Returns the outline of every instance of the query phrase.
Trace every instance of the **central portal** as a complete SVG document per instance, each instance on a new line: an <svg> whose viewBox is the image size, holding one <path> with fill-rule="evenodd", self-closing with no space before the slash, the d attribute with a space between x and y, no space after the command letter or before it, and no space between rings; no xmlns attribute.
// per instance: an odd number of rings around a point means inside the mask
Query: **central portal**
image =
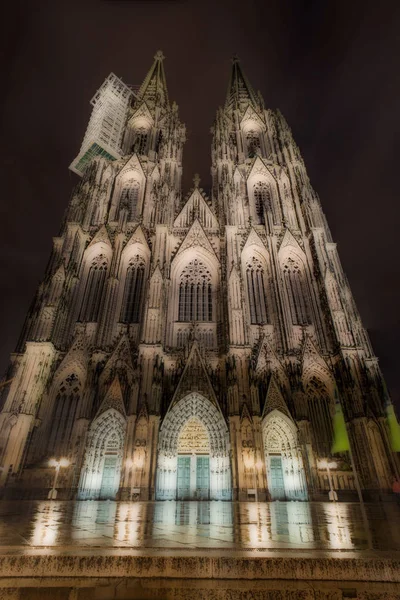
<svg viewBox="0 0 400 600"><path fill-rule="evenodd" d="M177 499L182 500L197 499L208 500L210 493L210 470L209 466L210 462L209 458L210 448L209 436L204 425L197 417L193 416L186 422L181 431L178 440L177 484Z"/></svg>
<svg viewBox="0 0 400 600"><path fill-rule="evenodd" d="M192 392L173 404L167 412L160 429L157 464L156 493L156 500L231 500L231 476L229 450L229 433L226 423L218 405L196 392Z"/></svg>

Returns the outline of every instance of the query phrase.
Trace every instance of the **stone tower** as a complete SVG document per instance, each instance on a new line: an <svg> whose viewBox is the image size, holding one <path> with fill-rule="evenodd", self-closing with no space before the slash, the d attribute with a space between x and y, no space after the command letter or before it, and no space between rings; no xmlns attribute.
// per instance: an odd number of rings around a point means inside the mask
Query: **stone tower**
<svg viewBox="0 0 400 600"><path fill-rule="evenodd" d="M0 427L1 480L3 495L46 499L52 484L55 460L64 459L57 482L58 498L142 499L301 500L326 498L329 488L327 473L319 463L331 458L334 411L342 406L352 451L337 455L333 484L340 498L350 498L358 481L365 494L376 495L389 489L392 475L399 475L399 463L390 448L383 404L388 402L382 375L359 316L317 195L311 186L302 158L282 113L266 109L261 95L255 92L234 58L225 106L218 109L213 129L211 158L212 190L208 198L195 175L192 188L184 198L181 191L182 163L185 128L179 119L177 104L169 102L162 55L160 51L140 88L131 88L111 73L92 100L93 111L79 154L69 168L82 177L72 195L43 280L34 299L8 373L11 382L3 388Z"/></svg>

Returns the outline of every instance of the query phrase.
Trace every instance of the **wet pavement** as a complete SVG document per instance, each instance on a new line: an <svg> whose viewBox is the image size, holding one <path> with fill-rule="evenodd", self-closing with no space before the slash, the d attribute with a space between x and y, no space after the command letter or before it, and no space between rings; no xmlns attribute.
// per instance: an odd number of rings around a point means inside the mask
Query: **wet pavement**
<svg viewBox="0 0 400 600"><path fill-rule="evenodd" d="M35 549L52 549L56 553L93 549L108 551L112 549L194 550L259 551L289 550L318 551L400 551L400 507L393 503L366 504L364 512L357 503L316 503L294 502L252 503L207 502L126 502L92 501L71 502L55 501L32 502L0 502L0 552L28 553Z"/></svg>

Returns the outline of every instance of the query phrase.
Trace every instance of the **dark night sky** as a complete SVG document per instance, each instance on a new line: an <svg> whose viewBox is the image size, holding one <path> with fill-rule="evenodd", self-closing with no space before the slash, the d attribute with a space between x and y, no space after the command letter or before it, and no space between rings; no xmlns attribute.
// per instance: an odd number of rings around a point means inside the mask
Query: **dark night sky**
<svg viewBox="0 0 400 600"><path fill-rule="evenodd" d="M238 53L252 85L263 93L267 107L282 109L305 160L311 182L319 194L364 323L368 330L394 399L400 403L397 350L400 345L400 259L397 240L399 215L398 156L400 72L400 5L353 0L321 1L272 0L232 2L149 1L53 2L29 3L15 0L3 20L0 38L4 90L1 96L1 179L2 185L0 253L1 295L0 371L6 368L10 351L14 349L25 314L44 271L51 246L76 178L67 168L77 153L90 115L90 99L109 72L113 71L128 83L140 84L158 48L163 49L170 98L176 100L189 133L184 155L185 194L194 172L199 171L204 188L210 186L210 129L216 109L224 100L232 54Z"/></svg>

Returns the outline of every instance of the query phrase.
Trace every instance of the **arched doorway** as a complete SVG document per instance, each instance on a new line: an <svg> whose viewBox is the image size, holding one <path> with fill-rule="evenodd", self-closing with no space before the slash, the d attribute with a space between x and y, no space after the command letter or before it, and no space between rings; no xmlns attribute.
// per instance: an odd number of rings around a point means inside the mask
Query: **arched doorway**
<svg viewBox="0 0 400 600"><path fill-rule="evenodd" d="M161 500L177 499L182 500L231 500L231 475L229 455L229 432L224 419L219 409L207 399L199 394L193 393L176 403L168 412L160 429L156 492L156 499Z"/></svg>
<svg viewBox="0 0 400 600"><path fill-rule="evenodd" d="M272 410L265 418L263 424L263 438L267 473L268 487L272 500L307 500L308 496L301 449L298 442L297 430L293 421L284 414L277 410Z"/></svg>
<svg viewBox="0 0 400 600"><path fill-rule="evenodd" d="M125 418L120 412L114 409L109 409L97 417L93 422L89 430L84 464L81 473L78 495L78 499L115 499L119 488L126 426Z"/></svg>

